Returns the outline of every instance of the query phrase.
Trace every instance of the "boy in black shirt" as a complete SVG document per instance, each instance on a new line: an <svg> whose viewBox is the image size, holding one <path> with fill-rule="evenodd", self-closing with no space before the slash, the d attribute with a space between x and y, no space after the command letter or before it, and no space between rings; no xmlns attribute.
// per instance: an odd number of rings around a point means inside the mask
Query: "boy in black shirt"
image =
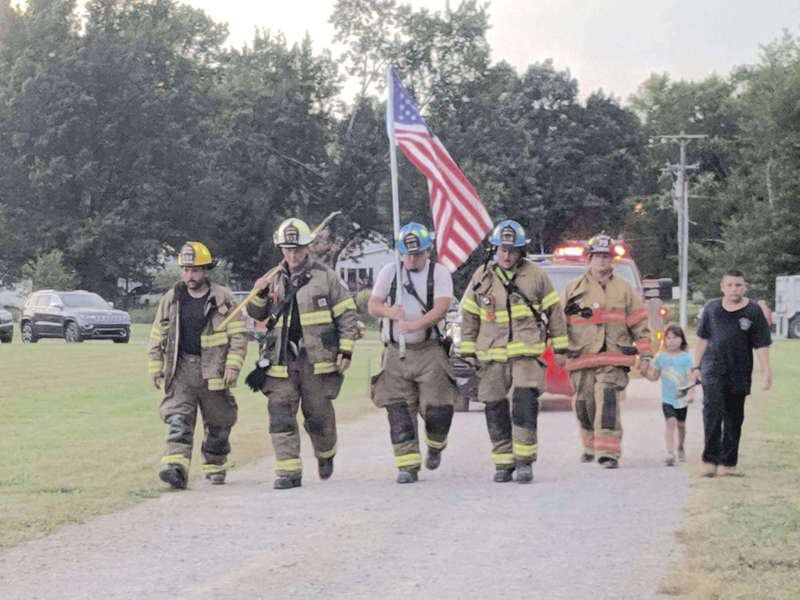
<svg viewBox="0 0 800 600"><path fill-rule="evenodd" d="M692 380L696 381L701 375L704 395L703 413L705 434L705 447L702 457L704 469L703 475L709 477L717 475L737 475L738 449L744 417L744 402L751 389L754 349L763 373L763 389L769 390L773 381L769 358L770 330L759 304L746 298L746 284L742 271L730 270L724 274L721 284L722 298L711 300L705 305L698 329Z"/></svg>

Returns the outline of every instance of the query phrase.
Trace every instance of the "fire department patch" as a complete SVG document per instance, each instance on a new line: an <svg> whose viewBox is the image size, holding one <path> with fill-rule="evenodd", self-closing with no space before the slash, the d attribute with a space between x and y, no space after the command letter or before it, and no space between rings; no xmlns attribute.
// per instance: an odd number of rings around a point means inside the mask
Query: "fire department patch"
<svg viewBox="0 0 800 600"><path fill-rule="evenodd" d="M317 296L312 299L316 308L316 309L320 310L328 308L329 306L328 300L326 296Z"/></svg>
<svg viewBox="0 0 800 600"><path fill-rule="evenodd" d="M420 248L420 241L417 235L410 234L406 236L403 240L405 246L408 253L415 253L419 252Z"/></svg>
<svg viewBox="0 0 800 600"><path fill-rule="evenodd" d="M739 319L739 325L741 330L744 331L748 331L752 325L752 321L744 317Z"/></svg>
<svg viewBox="0 0 800 600"><path fill-rule="evenodd" d="M284 235L285 243L296 244L299 242L299 232L298 228L293 225L289 225L285 228Z"/></svg>

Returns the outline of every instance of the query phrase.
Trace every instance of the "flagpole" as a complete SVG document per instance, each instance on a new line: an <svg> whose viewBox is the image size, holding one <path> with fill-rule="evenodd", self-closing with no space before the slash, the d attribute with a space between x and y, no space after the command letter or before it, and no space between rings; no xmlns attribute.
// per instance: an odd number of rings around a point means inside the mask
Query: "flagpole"
<svg viewBox="0 0 800 600"><path fill-rule="evenodd" d="M400 257L397 247L397 240L400 228L398 177L396 150L396 143L394 133L394 91L391 65L386 71L388 96L387 101L387 132L390 144L390 157L393 215L393 232L395 243L394 253L396 273L396 304L403 305L403 288L401 276L401 264ZM399 338L399 346L401 357L405 357L405 336L401 334Z"/></svg>

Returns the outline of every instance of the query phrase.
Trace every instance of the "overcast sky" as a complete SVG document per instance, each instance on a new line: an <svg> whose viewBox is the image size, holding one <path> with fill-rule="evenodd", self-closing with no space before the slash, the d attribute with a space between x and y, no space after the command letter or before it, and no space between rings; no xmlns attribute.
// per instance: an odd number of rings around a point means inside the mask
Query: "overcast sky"
<svg viewBox="0 0 800 600"><path fill-rule="evenodd" d="M489 9L491 28L488 35L493 61L505 60L519 69L551 57L558 69L568 69L579 82L581 97L601 88L625 101L652 72L667 72L675 79L697 80L713 73L727 75L734 66L758 61L760 46L775 40L785 28L796 35L800 33L800 0L492 0ZM182 0L188 4L203 9L215 20L229 23L229 44L238 47L251 42L255 26L284 33L290 42L299 41L307 31L313 39L315 49L329 48L338 53L332 43L333 29L328 23L334 0ZM447 0L402 0L416 7L443 10ZM450 0L454 8L460 0Z"/></svg>

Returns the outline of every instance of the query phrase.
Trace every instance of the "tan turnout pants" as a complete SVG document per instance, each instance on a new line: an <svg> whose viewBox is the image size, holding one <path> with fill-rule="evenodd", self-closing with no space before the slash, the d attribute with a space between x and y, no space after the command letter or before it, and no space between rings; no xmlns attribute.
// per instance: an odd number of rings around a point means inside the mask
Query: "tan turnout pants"
<svg viewBox="0 0 800 600"><path fill-rule="evenodd" d="M275 471L277 476L295 476L302 473L302 462L300 456L300 436L297 424L297 412L300 407L304 418L304 428L310 437L317 459L332 458L336 453L337 436L335 412L332 401L338 396L344 378L338 373L313 375L313 366L309 361L305 351L301 351L299 358L287 360L288 378L267 377L263 392L268 396L269 430L276 460Z"/></svg>
<svg viewBox="0 0 800 600"><path fill-rule="evenodd" d="M586 454L594 456L598 459L606 458L619 459L621 455L621 447L622 431L620 406L624 391L628 383L628 374L626 368L615 366L602 366L571 371L570 380L576 392L574 403L574 411L580 427L582 445Z"/></svg>
<svg viewBox="0 0 800 600"><path fill-rule="evenodd" d="M481 363L478 370L479 383L478 400L484 403L488 431L492 446L491 456L497 470L510 469L517 463L529 464L536 461L538 453L538 426L539 396L544 386L545 371L542 365L535 357L519 357L506 362L490 361Z"/></svg>
<svg viewBox="0 0 800 600"><path fill-rule="evenodd" d="M446 353L438 340L431 340L407 345L405 357L401 357L399 348L392 344L387 345L383 355L383 370L372 378L372 397L374 404L380 408L386 408L390 429L390 435L397 468L404 469L418 469L421 464L417 414L424 420L426 435L426 442L429 448L435 451L441 451L446 447L448 434L452 420L454 404L459 394Z"/></svg>
<svg viewBox="0 0 800 600"><path fill-rule="evenodd" d="M202 376L200 356L190 355L181 355L178 360L175 375L159 407L160 416L168 426L166 441L166 453L162 458L162 464L176 464L188 471L192 453L194 432L198 408L202 416L204 427L204 437L202 447L204 462L202 469L205 474L224 472L226 459L230 451L229 437L232 426L236 423L238 408L234 397L228 390L208 391L207 383Z"/></svg>

